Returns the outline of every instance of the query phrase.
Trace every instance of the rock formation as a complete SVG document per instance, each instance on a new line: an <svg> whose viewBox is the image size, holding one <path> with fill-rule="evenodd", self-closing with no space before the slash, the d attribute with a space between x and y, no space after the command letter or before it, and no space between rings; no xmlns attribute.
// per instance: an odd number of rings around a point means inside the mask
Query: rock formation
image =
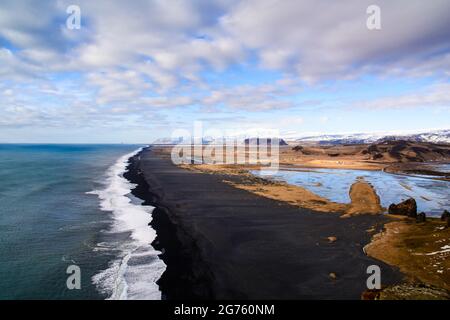
<svg viewBox="0 0 450 320"><path fill-rule="evenodd" d="M388 210L389 214L398 215L402 215L414 218L418 217L417 216L417 205L415 199L411 198L398 204L392 204L390 205Z"/></svg>

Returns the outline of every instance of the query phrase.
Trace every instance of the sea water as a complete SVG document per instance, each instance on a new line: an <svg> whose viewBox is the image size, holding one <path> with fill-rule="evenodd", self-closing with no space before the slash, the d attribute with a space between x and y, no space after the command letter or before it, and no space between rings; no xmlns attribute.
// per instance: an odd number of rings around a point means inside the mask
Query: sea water
<svg viewBox="0 0 450 320"><path fill-rule="evenodd" d="M156 282L166 267L150 244L157 234L147 225L151 220L151 207L140 206L142 202L129 194L133 186L123 177L129 157L137 152L140 146L132 145L0 145L0 299L160 299L161 295ZM81 289L68 290L66 283L68 275L66 271L69 265L79 266L81 273Z"/></svg>

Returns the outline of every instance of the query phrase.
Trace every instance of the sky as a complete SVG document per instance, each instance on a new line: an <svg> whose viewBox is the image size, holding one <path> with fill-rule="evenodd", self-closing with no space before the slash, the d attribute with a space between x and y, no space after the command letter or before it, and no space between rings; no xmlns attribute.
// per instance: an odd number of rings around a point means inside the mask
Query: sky
<svg viewBox="0 0 450 320"><path fill-rule="evenodd" d="M277 130L284 138L314 134L375 132L415 132L450 128L450 0L358 0L350 1L304 0L166 0L101 1L75 0L40 1L1 0L0 8L0 142L41 143L149 143L157 139L171 136L180 129L190 130L200 121L203 128L227 135L244 132L266 132ZM366 8L374 4L380 8L380 29L368 29L367 21L372 15ZM80 28L69 29L66 21L73 22L67 8L73 4L80 8Z"/></svg>

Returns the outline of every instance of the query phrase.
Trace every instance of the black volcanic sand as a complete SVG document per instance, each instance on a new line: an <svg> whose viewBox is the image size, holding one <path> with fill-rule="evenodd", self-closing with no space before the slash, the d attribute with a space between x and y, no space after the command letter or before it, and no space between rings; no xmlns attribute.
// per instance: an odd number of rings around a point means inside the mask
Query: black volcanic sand
<svg viewBox="0 0 450 320"><path fill-rule="evenodd" d="M398 283L403 278L399 271L364 254L362 247L370 241L370 235L365 231L375 224L379 229L387 219L381 216L360 216L344 219L335 214L318 213L262 197L226 184L221 180L239 181L239 176L223 176L219 174L204 174L176 167L170 160L156 155L147 148L131 160L126 178L138 185L132 193L144 200L144 205L152 205L156 207L151 225L157 232L158 236L153 246L164 253L160 256L168 266L159 283L164 299L360 299L362 292L366 289L367 267L374 264L381 266L382 285ZM327 239L330 235L337 237L337 241L330 244ZM329 277L330 273L336 273L336 280Z"/></svg>

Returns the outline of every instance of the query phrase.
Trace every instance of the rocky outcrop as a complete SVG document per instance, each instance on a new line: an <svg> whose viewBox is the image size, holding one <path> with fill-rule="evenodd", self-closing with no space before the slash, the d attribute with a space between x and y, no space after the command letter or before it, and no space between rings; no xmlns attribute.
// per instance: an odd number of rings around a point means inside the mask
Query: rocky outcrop
<svg viewBox="0 0 450 320"><path fill-rule="evenodd" d="M383 158L383 155L378 148L377 145L373 144L367 148L366 152L363 152L363 154L367 154L366 153L370 154L373 160L377 160Z"/></svg>
<svg viewBox="0 0 450 320"><path fill-rule="evenodd" d="M444 210L443 214L441 216L441 221L442 221L446 222L445 227L446 228L450 228L450 212L446 210Z"/></svg>
<svg viewBox="0 0 450 320"><path fill-rule="evenodd" d="M445 145L414 141L384 139L376 142L370 145L360 152L365 155L374 160L379 160L381 159L386 161L401 162L417 162L440 161L447 161L450 156L450 145Z"/></svg>
<svg viewBox="0 0 450 320"><path fill-rule="evenodd" d="M422 212L418 214L416 218L416 222L420 223L425 222L426 222L426 214L423 212Z"/></svg>
<svg viewBox="0 0 450 320"><path fill-rule="evenodd" d="M367 289L362 293L361 298L363 300L379 300L379 299L381 295L381 289Z"/></svg>
<svg viewBox="0 0 450 320"><path fill-rule="evenodd" d="M414 218L418 217L417 216L417 206L416 202L414 198L411 198L398 204L392 204L390 205L388 210L389 214L398 215L402 215Z"/></svg>

